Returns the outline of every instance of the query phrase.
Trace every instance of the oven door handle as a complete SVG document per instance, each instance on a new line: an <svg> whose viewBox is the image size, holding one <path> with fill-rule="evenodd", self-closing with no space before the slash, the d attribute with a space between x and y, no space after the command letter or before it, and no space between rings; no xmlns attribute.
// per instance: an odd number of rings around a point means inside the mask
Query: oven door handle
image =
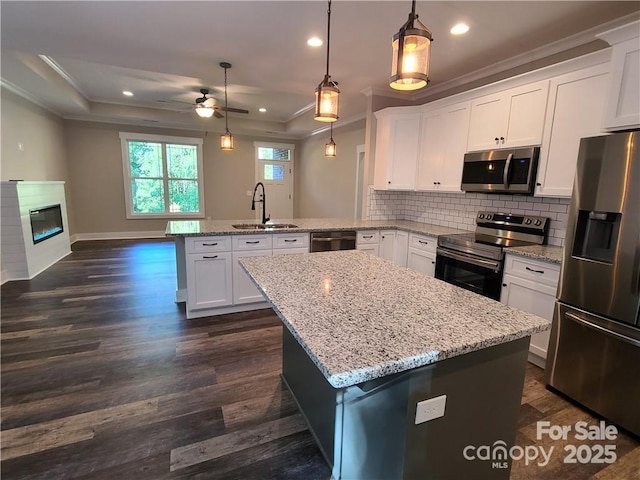
<svg viewBox="0 0 640 480"><path fill-rule="evenodd" d="M503 181L504 187L506 190L509 186L509 176L511 161L513 157L513 153L509 153L507 157L503 173Z"/></svg>
<svg viewBox="0 0 640 480"><path fill-rule="evenodd" d="M460 253L456 253L437 248L437 255L457 260L471 264L477 266L485 268L489 268L495 272L499 272L501 269L501 262L486 260L465 254Z"/></svg>

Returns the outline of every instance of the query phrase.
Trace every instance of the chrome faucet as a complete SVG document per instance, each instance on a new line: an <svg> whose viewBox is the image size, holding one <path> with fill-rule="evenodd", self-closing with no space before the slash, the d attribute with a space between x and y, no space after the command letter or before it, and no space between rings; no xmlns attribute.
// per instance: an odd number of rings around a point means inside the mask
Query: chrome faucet
<svg viewBox="0 0 640 480"><path fill-rule="evenodd" d="M257 202L263 204L262 213L262 224L266 224L270 219L266 213L266 194L264 185L262 182L258 182L254 188L252 202L251 206L251 210L255 210L255 205ZM258 200L255 199L256 193L259 186L263 187L262 188L262 193L260 199Z"/></svg>

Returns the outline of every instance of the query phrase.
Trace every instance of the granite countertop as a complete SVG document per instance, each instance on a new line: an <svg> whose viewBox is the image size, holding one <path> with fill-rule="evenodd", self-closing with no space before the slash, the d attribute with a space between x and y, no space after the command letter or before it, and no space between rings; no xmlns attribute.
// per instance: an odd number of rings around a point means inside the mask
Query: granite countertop
<svg viewBox="0 0 640 480"><path fill-rule="evenodd" d="M347 219L315 218L296 218L294 219L279 219L272 222L277 223L296 224L297 228L257 230L242 230L233 228L233 224L256 223L256 220L203 220L169 221L165 232L166 236L205 236L238 235L270 233L317 232L343 230L365 230L398 229L410 232L432 236L456 233L466 233L468 231L435 225L401 220L375 221Z"/></svg>
<svg viewBox="0 0 640 480"><path fill-rule="evenodd" d="M550 328L550 321L512 308L495 301L357 250L267 257L242 258L240 262L261 290L284 324L298 341L332 386L341 388L415 368L491 346L515 340Z"/></svg>
<svg viewBox="0 0 640 480"><path fill-rule="evenodd" d="M558 246L544 245L530 245L532 246L515 247L507 249L506 253L530 258L560 265L563 259L563 248Z"/></svg>

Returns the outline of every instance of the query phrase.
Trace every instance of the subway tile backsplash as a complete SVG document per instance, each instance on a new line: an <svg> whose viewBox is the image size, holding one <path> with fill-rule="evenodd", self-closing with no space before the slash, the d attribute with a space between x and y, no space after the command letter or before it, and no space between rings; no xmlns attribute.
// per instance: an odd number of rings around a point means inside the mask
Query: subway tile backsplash
<svg viewBox="0 0 640 480"><path fill-rule="evenodd" d="M570 198L528 197L513 195L505 195L474 193L445 193L421 192L379 191L370 187L368 191L368 220L407 220L444 226L466 230L474 230L477 211L484 210L549 217L551 219L547 243L551 245L563 246L566 232Z"/></svg>

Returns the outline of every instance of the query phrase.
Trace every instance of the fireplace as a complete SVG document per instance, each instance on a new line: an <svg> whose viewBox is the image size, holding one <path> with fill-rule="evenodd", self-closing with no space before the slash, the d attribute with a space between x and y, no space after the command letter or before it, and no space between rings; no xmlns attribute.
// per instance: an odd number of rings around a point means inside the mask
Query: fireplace
<svg viewBox="0 0 640 480"><path fill-rule="evenodd" d="M37 244L61 233L64 231L62 218L61 205L59 204L31 210L29 210L33 244Z"/></svg>

